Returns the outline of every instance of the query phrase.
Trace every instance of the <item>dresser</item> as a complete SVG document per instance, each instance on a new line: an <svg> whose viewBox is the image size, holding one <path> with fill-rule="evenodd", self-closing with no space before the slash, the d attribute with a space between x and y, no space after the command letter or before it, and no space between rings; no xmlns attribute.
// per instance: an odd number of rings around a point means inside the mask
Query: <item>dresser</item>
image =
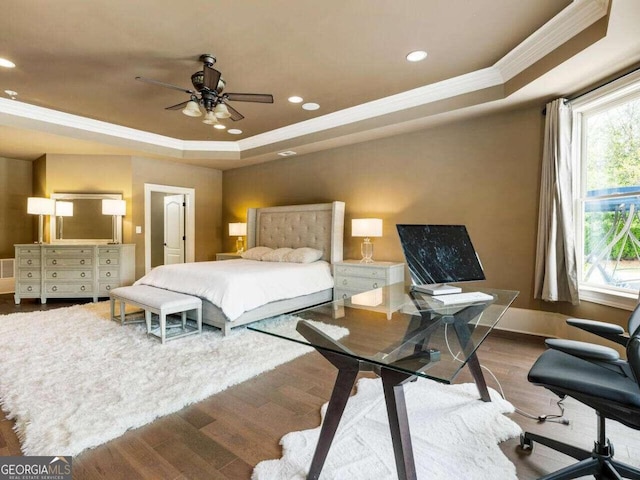
<svg viewBox="0 0 640 480"><path fill-rule="evenodd" d="M15 303L19 304L22 298L40 298L43 304L49 298L92 298L94 302L100 297L108 297L112 288L132 284L135 279L135 244L118 244L114 245L98 244L15 244Z"/></svg>
<svg viewBox="0 0 640 480"><path fill-rule="evenodd" d="M241 254L237 253L233 253L229 252L231 253L217 253L216 256L216 261L233 259L238 259L242 258Z"/></svg>
<svg viewBox="0 0 640 480"><path fill-rule="evenodd" d="M378 289L384 286L404 281L404 263L396 262L375 261L370 263L362 263L358 260L346 260L342 262L333 263L334 281L334 300L352 298L351 305L356 307L360 301L362 306L372 310L378 310L387 313L387 318L391 318L392 313L402 304L404 298L386 298L389 294L381 290L365 294L362 293Z"/></svg>

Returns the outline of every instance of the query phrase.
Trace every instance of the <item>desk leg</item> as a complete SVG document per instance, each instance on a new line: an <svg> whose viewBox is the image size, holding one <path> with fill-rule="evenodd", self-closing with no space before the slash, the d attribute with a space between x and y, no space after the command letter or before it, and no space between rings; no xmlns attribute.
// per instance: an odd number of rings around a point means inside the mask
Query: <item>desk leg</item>
<svg viewBox="0 0 640 480"><path fill-rule="evenodd" d="M475 351L468 357L467 364L473 377L479 392L482 401L487 402L491 401L487 386L478 357ZM470 340L471 336L467 321L456 321L454 324L454 328L461 346L465 353L468 349L473 348L473 344Z"/></svg>
<svg viewBox="0 0 640 480"><path fill-rule="evenodd" d="M338 354L321 349L317 350L339 370L322 426L320 435L307 479L312 480L318 479L322 469L348 400L352 389L359 371L359 363L357 360Z"/></svg>
<svg viewBox="0 0 640 480"><path fill-rule="evenodd" d="M382 379L389 422L393 445L398 478L404 480L415 480L417 475L415 465L412 446L407 412L403 387L403 383L412 376L392 370L381 368L380 375Z"/></svg>

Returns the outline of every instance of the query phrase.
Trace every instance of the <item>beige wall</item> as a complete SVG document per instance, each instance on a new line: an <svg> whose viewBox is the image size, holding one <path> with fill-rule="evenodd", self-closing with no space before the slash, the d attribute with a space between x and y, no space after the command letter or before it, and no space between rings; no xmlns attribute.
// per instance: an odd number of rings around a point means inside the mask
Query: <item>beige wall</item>
<svg viewBox="0 0 640 480"><path fill-rule="evenodd" d="M195 222L196 226L195 241L195 261L215 260L215 253L220 251L222 195L222 172L218 170L138 157L133 157L132 166L133 204L140 207L134 210L132 218L132 225L144 226L144 184L147 183L195 189ZM134 240L137 246L136 251L136 273L138 277L144 274L144 234L134 235Z"/></svg>
<svg viewBox="0 0 640 480"><path fill-rule="evenodd" d="M29 243L35 241L37 236L37 217L26 214L28 196L33 196L32 176L33 162L0 157L0 258L14 258L14 243Z"/></svg>
<svg viewBox="0 0 640 480"><path fill-rule="evenodd" d="M223 221L245 220L247 207L342 200L346 202L345 258L359 258L360 239L351 237L351 219L370 216L383 218L384 222L384 237L375 239L375 260L404 260L395 227L396 223L466 224L483 264L487 278L486 286L520 291L516 307L558 311L561 306L533 300L533 284L541 154L544 119L539 106L446 125L417 132L224 172ZM580 310L586 315L609 313L613 310L584 303ZM223 235L225 250L233 249L233 239ZM615 311L613 315L620 321L628 316L628 312Z"/></svg>

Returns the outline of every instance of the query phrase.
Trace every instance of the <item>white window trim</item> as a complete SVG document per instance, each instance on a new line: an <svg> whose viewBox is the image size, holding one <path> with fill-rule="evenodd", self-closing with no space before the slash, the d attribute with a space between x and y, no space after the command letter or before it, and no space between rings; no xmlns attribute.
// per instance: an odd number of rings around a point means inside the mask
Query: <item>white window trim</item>
<svg viewBox="0 0 640 480"><path fill-rule="evenodd" d="M585 115L593 114L626 101L640 92L640 69L586 94L571 102L573 114L573 158L580 173L574 180L574 212L576 239L576 250L579 256L578 267L578 278L582 279L583 235L584 226L583 221L581 196L586 180L586 170L583 166L582 155L584 139L581 130L583 119ZM638 303L638 295L632 292L626 291L612 287L607 288L588 285L579 280L579 300L632 311Z"/></svg>

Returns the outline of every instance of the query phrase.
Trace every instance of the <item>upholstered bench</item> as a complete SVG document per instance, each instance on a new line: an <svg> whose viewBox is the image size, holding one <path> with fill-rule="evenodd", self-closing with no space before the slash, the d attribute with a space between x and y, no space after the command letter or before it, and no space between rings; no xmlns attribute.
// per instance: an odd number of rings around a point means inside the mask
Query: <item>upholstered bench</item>
<svg viewBox="0 0 640 480"><path fill-rule="evenodd" d="M123 325L130 323L140 323L144 320L130 320L126 318L125 309L126 304L138 307L144 310L144 318L147 328L147 333L158 336L163 344L168 340L177 338L196 333L202 333L202 302L200 298L184 294L145 285L135 285L115 288L110 291L110 303L111 319L118 321ZM179 332L172 331L171 335L167 335L167 325L166 316L181 313L182 324ZM195 309L197 328L187 324L187 312ZM158 333L152 331L151 326L152 314L158 315L160 324ZM115 301L120 301L120 314L116 318L115 311Z"/></svg>

